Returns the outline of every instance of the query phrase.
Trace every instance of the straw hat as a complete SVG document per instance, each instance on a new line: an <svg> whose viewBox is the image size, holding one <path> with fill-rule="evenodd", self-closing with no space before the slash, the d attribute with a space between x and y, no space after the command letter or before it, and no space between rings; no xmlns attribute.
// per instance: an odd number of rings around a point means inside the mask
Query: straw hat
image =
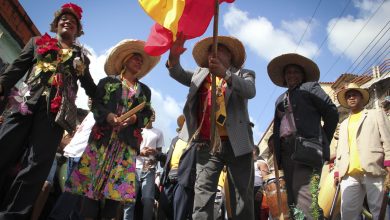
<svg viewBox="0 0 390 220"><path fill-rule="evenodd" d="M82 14L83 11L82 8L75 4L71 3L67 3L63 5L62 4L61 8L54 13L54 18L51 24L50 25L50 31L55 33L60 16L67 13L72 14L77 20L78 30L77 37L78 37L85 33L83 33L81 22Z"/></svg>
<svg viewBox="0 0 390 220"><path fill-rule="evenodd" d="M348 91L353 90L355 90L361 93L362 94L363 102L363 106L367 105L369 101L370 98L368 90L360 88L357 84L353 83L349 83L347 87L338 92L337 96L338 102L339 100L340 105L346 108L349 108L345 95Z"/></svg>
<svg viewBox="0 0 390 220"><path fill-rule="evenodd" d="M284 68L288 65L294 64L299 66L303 68L306 82L318 81L320 76L320 72L318 66L312 60L305 57L301 55L294 53L290 53L288 54L284 54L274 58L270 62L267 67L268 74L272 82L277 85L281 87L287 87L284 76Z"/></svg>
<svg viewBox="0 0 390 220"><path fill-rule="evenodd" d="M106 60L104 68L107 75L119 75L123 67L123 62L132 54L137 53L141 55L143 59L143 64L139 73L135 74L137 78L140 79L146 75L160 60L160 56L151 56L147 54L144 50L145 42L140 40L130 39L125 39L120 42L114 46Z"/></svg>
<svg viewBox="0 0 390 220"><path fill-rule="evenodd" d="M176 130L178 133L180 131L185 121L185 118L183 114L181 115L177 118L177 122L178 128Z"/></svg>
<svg viewBox="0 0 390 220"><path fill-rule="evenodd" d="M242 67L244 63L246 58L246 54L245 49L241 41L233 37L229 36L218 36L218 44L221 44L227 47L230 51L232 55L232 65L236 67L236 68L240 68ZM207 37L197 42L194 47L192 53L195 60L198 65L198 66L207 68L208 66L208 55L210 46L212 46L213 42L213 37Z"/></svg>

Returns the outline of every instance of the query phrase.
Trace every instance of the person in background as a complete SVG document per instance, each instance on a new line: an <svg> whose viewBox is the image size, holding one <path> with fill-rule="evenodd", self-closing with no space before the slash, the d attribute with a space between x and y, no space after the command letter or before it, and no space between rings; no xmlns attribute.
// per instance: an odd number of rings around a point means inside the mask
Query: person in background
<svg viewBox="0 0 390 220"><path fill-rule="evenodd" d="M77 166L73 171L67 184L66 191L84 196L81 214L87 219L93 219L98 217L100 202L104 201L104 206L100 218L112 218L116 216L118 207L121 202L135 202L136 192L136 176L135 161L136 155L142 141L141 129L147 125L153 113L150 106L151 94L149 87L139 81L144 76L158 63L160 57L153 57L146 54L144 50L145 42L140 40L126 39L115 45L107 58L104 68L108 76L100 80L97 87L96 98L93 102L92 109L96 123L92 128L87 146ZM139 109L124 119L125 114L134 109Z"/></svg>
<svg viewBox="0 0 390 220"><path fill-rule="evenodd" d="M351 82L336 95L341 106L350 110L350 115L340 125L339 140L336 152L335 171L334 175L336 184L340 182L341 202L341 218L354 220L357 219L361 212L365 196L367 196L367 200L370 211L374 219L379 219L379 215L384 195L384 182L385 178L390 176L390 123L382 109L365 110L364 107L368 104L370 96L368 91Z"/></svg>
<svg viewBox="0 0 390 220"><path fill-rule="evenodd" d="M290 158L295 150L296 137L312 138L322 142L322 161L329 161L329 143L337 126L338 118L338 112L336 107L330 98L321 87L318 82L320 74L317 64L305 57L294 53L290 53L281 55L271 60L267 67L269 77L274 84L278 86L287 88L287 91L280 95L276 101L275 105L274 128L273 127L275 156L278 167L283 169L286 183L288 200L288 205L297 211L296 213L303 213L307 219L313 219L312 214L318 211L310 208L317 206L312 204L312 195L310 191L311 183L312 174L316 175L318 170L323 166L315 167L300 163ZM324 122L322 126L321 121Z"/></svg>
<svg viewBox="0 0 390 220"><path fill-rule="evenodd" d="M185 219L192 219L191 215L192 213L194 194L194 189L195 179L190 177L195 175L195 169L196 158L194 149L189 148L188 143L184 141L177 136L173 139L169 150L167 154L167 159L164 166L164 170L161 179L162 192L160 198L160 207L164 212L168 219L176 220ZM180 115L177 119L177 123L178 127L177 132L180 132L185 122L185 118L184 115Z"/></svg>
<svg viewBox="0 0 390 220"><path fill-rule="evenodd" d="M153 216L154 203L155 199L155 181L157 162L160 158L162 154L162 149L164 145L164 140L163 133L160 129L153 127L153 123L155 120L156 115L154 110L152 109L153 113L148 124L142 130L142 142L140 146L140 155L136 159L136 172L137 181L136 185L137 189L136 194L141 193L141 197L142 207L143 210L142 215L144 220L151 220ZM124 213L124 220L132 220L134 217L135 206L134 203L125 204Z"/></svg>
<svg viewBox="0 0 390 220"><path fill-rule="evenodd" d="M386 96L382 102L382 107L388 118L390 121L390 96Z"/></svg>
<svg viewBox="0 0 390 220"><path fill-rule="evenodd" d="M65 178L65 183L69 181L70 176L74 168L76 168L81 157L84 151L87 146L89 137L93 126L95 124L95 120L93 116L93 112L89 111L84 118L80 118L81 122L72 138L65 144L63 150L63 154L67 159L67 170ZM48 219L58 220L75 219L82 219L79 213L81 204L81 196L77 195L67 192L63 192L57 201L54 207L51 211ZM89 108L91 108L91 100L89 100Z"/></svg>
<svg viewBox="0 0 390 220"><path fill-rule="evenodd" d="M79 6L68 2L55 12L51 27L51 31L57 34L53 39L48 34L30 39L21 52L18 58L8 66L4 73L0 75L0 99L7 94L11 114L6 116L0 130L0 149L2 153L0 160L0 173L5 173L8 168L16 163L27 147L28 155L28 164L19 171L5 198L5 202L0 208L0 219L25 219L29 218L34 203L49 173L59 144L63 136L64 129L73 130L76 125L76 108L75 101L78 88L77 80L80 81L88 96L94 98L96 87L89 71L89 61L86 50L76 42L77 38L83 34L83 29L81 24L82 10ZM19 89L12 88L23 76L27 77Z"/></svg>

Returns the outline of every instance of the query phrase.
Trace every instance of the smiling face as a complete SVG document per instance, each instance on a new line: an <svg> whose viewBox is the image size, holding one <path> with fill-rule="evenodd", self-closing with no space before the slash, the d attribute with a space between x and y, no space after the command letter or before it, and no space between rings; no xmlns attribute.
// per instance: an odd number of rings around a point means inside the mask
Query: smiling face
<svg viewBox="0 0 390 220"><path fill-rule="evenodd" d="M138 54L134 54L126 61L125 66L128 72L132 73L134 75L138 73L141 69L143 64L143 59L142 55Z"/></svg>
<svg viewBox="0 0 390 220"><path fill-rule="evenodd" d="M303 69L296 65L289 65L287 66L286 66L283 73L284 73L284 76L285 82L288 88L293 88L301 84L304 80L304 74Z"/></svg>
<svg viewBox="0 0 390 220"><path fill-rule="evenodd" d="M363 108L363 97L361 93L359 91L355 90L351 90L345 93L345 98L347 102L347 103L351 110L359 110Z"/></svg>
<svg viewBox="0 0 390 220"><path fill-rule="evenodd" d="M56 31L59 35L64 36L75 38L79 30L78 29L78 22L77 18L73 15L68 13L64 13L59 17L57 25L57 29Z"/></svg>

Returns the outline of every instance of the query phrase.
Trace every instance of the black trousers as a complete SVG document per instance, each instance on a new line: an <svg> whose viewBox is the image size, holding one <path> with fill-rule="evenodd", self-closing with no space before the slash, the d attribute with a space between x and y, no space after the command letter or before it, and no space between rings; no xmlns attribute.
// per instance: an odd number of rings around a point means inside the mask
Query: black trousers
<svg viewBox="0 0 390 220"><path fill-rule="evenodd" d="M184 187L176 182L172 183L170 182L165 184L162 192L160 195L159 208L163 210L168 220L181 220L192 219L191 216L193 207L194 197L194 190L189 188Z"/></svg>
<svg viewBox="0 0 390 220"><path fill-rule="evenodd" d="M33 114L23 115L16 113L12 114L6 118L0 129L0 173L6 172L19 158L23 153L27 149L27 156L26 163L18 173L9 190L0 209L0 220L13 219L28 219L34 203L42 187L44 182L47 177L54 159L57 148L61 140L63 133L63 129L59 126L51 123L47 115L45 98L42 96L33 109Z"/></svg>

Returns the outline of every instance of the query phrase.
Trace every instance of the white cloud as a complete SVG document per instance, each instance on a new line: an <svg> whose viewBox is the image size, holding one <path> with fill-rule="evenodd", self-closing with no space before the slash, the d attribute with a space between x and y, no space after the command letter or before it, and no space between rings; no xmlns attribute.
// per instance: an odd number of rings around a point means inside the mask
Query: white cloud
<svg viewBox="0 0 390 220"><path fill-rule="evenodd" d="M161 92L151 87L152 94L151 101L152 105L155 110L156 114L156 121L153 126L163 131L164 135L165 143L165 148L168 148L170 143L171 139L176 136L176 120L178 116L182 113L183 104L178 102L173 98L169 96L166 96ZM100 79L106 77L104 70L104 64L107 57L112 48L111 48L106 51L101 55L97 55L95 51L91 47L85 46L91 53L89 57L91 62L90 67L90 71L93 78L96 84L98 83ZM76 101L76 105L81 108L87 109L87 102L88 98L84 90L80 87L78 92Z"/></svg>
<svg viewBox="0 0 390 220"><path fill-rule="evenodd" d="M177 126L176 122L179 115L182 114L183 104L178 102L173 98L169 96L165 96L161 92L151 88L152 94L151 103L156 113L156 120L153 126L159 129L163 132L164 136L165 145L163 151L166 152L172 139L177 135L176 130Z"/></svg>
<svg viewBox="0 0 390 220"><path fill-rule="evenodd" d="M264 133L264 131L260 131L260 122L256 121L253 117L250 116L250 120L254 125L254 127L252 128L254 139L254 144L257 145Z"/></svg>
<svg viewBox="0 0 390 220"><path fill-rule="evenodd" d="M229 34L239 38L241 41L258 55L266 60L269 60L281 54L285 53L294 52L298 45L299 41L307 26L308 22L301 19L290 21L282 21L280 28L275 27L267 18L263 17L251 18L248 16L248 12L243 11L232 5L224 16L224 26L227 31L228 29ZM314 55L318 48L316 44L310 40L312 29L314 25L310 25L305 35L296 52L309 57Z"/></svg>
<svg viewBox="0 0 390 220"><path fill-rule="evenodd" d="M104 71L104 64L109 52L111 49L107 50L104 54L100 55L97 55L93 48L89 47L88 45L84 45L91 54L92 55L88 56L91 62L89 68L91 75L93 79L96 84L100 81L99 80L107 76ZM76 105L81 108L88 109L87 102L88 104L88 98L86 94L84 89L79 85L79 89L77 94Z"/></svg>
<svg viewBox="0 0 390 220"><path fill-rule="evenodd" d="M363 51L366 47L371 42L386 23L389 18L388 14L390 10L390 1L385 1L381 7L368 23L367 21L380 5L381 1L375 0L358 0L354 1L354 5L359 11L358 16L347 15L343 17L333 19L328 22L327 31L329 35L329 39L328 46L331 52L336 55L339 55L345 51L345 56L351 60L355 60ZM374 52L380 49L384 42L390 37L390 33L386 33L388 35L381 40L372 51ZM367 25L351 45L350 43L363 27L367 23ZM336 26L333 25L337 22ZM348 49L347 48L350 45Z"/></svg>

